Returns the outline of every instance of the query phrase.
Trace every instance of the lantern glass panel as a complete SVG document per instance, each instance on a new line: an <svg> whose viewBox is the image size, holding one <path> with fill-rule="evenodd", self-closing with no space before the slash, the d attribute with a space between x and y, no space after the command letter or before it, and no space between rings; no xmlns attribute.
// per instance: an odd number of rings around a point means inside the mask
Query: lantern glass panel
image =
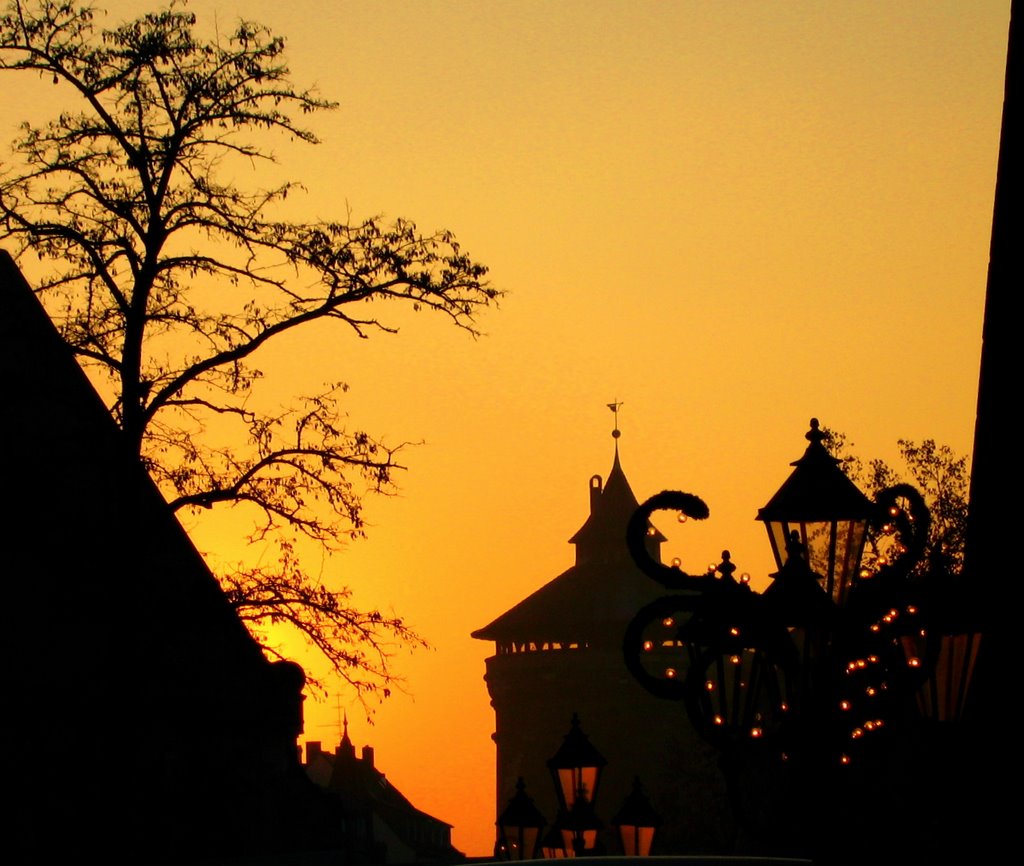
<svg viewBox="0 0 1024 866"><path fill-rule="evenodd" d="M551 826L545 834L541 844L541 852L544 859L558 859L570 856L565 846L565 842L561 831L555 826Z"/></svg>
<svg viewBox="0 0 1024 866"><path fill-rule="evenodd" d="M535 854L537 842L541 828L526 826L502 826L501 830L507 853L508 859L514 860L533 859Z"/></svg>
<svg viewBox="0 0 1024 866"><path fill-rule="evenodd" d="M593 851L597 842L598 828L573 829L563 828L562 830L563 840L568 856L575 856L576 852ZM582 848L577 847L582 843Z"/></svg>
<svg viewBox="0 0 1024 866"><path fill-rule="evenodd" d="M866 536L867 520L840 520L836 521L806 521L802 522L774 521L766 522L774 557L780 570L788 559L787 539L792 532L796 531L800 542L806 551L808 567L819 577L819 582L837 604L842 605L845 601L860 566Z"/></svg>
<svg viewBox="0 0 1024 866"><path fill-rule="evenodd" d="M575 833L573 830L563 828L561 831L563 839L563 846L567 856L574 856L575 852L574 844L575 840Z"/></svg>
<svg viewBox="0 0 1024 866"><path fill-rule="evenodd" d="M738 647L719 656L707 655L703 686L695 703L706 733L716 739L757 739L774 732L782 722L790 702L785 674L759 650Z"/></svg>
<svg viewBox="0 0 1024 866"><path fill-rule="evenodd" d="M837 535L837 569L841 568L848 576L848 581L855 581L863 553L867 528L867 521L861 520L847 520L839 522L839 527Z"/></svg>
<svg viewBox="0 0 1024 866"><path fill-rule="evenodd" d="M558 780L566 808L571 809L580 793L588 800L593 801L599 768L595 767L558 768Z"/></svg>
<svg viewBox="0 0 1024 866"><path fill-rule="evenodd" d="M653 841L655 828L651 826L624 825L619 826L620 836L625 856L649 856Z"/></svg>
<svg viewBox="0 0 1024 866"><path fill-rule="evenodd" d="M834 597L835 588L834 573L835 558L834 535L836 524L830 521L815 521L800 524L801 530L801 540L806 547L808 564L813 572L824 579L823 586Z"/></svg>
<svg viewBox="0 0 1024 866"><path fill-rule="evenodd" d="M781 570L788 558L786 543L789 528L788 523L781 521L767 521L766 525L768 532L773 555L776 563L777 569Z"/></svg>

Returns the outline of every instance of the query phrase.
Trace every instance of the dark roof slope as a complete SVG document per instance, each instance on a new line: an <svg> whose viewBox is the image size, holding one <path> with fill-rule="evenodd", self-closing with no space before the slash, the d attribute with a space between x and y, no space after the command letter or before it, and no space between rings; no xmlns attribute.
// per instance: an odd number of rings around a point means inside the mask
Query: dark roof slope
<svg viewBox="0 0 1024 866"><path fill-rule="evenodd" d="M357 757L354 745L349 737L346 726L342 740L333 755L320 750L318 743L313 766L307 765L307 772L330 793L338 796L344 804L350 821L358 817L369 823L374 844L385 847L380 862L456 863L465 859L465 855L451 845L450 832L452 825L418 809L375 766L373 748L363 747L362 757ZM325 764L330 774L324 777ZM381 823L388 829L383 833Z"/></svg>
<svg viewBox="0 0 1024 866"><path fill-rule="evenodd" d="M6 418L0 428L7 506L3 527L4 572L1 687L6 708L0 729L1 773L18 806L3 813L14 829L4 837L45 861L65 846L112 861L128 850L154 861L193 849L236 851L261 840L274 847L282 820L267 813L288 811L282 802L292 764L302 776L293 746L301 724L301 670L270 665L233 611L210 572L138 460L123 449L118 428L8 254L0 250L0 381L5 392Z"/></svg>

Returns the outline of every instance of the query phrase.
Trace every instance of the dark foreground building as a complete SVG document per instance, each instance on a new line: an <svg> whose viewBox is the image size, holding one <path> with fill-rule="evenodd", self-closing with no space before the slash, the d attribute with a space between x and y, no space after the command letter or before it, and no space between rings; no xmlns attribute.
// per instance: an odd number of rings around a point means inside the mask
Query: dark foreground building
<svg viewBox="0 0 1024 866"><path fill-rule="evenodd" d="M5 789L0 855L6 863L106 862L289 862L273 855L333 851L333 863L359 842L347 835L337 805L308 780L299 763L295 742L301 728L302 670L294 664L270 664L233 612L212 575L142 467L120 447L118 429L9 256L0 251L0 374L6 407L0 434L6 464L0 686L3 699L0 732L0 775Z"/></svg>

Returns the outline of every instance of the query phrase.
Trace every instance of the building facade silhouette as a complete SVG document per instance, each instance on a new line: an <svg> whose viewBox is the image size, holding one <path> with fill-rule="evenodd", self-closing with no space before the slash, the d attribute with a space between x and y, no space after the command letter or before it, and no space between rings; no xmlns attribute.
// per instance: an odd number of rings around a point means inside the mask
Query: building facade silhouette
<svg viewBox="0 0 1024 866"><path fill-rule="evenodd" d="M633 679L622 658L622 639L627 626L641 607L666 594L664 588L643 574L633 562L625 546L626 523L639 505L620 464L617 429L614 458L606 480L595 474L589 481L589 516L569 541L575 546L575 564L485 626L471 633L474 638L494 642L495 654L486 660L485 680L495 713L496 775L496 817L515 794L517 779L523 777L527 792L552 826L558 810L554 784L546 764L562 742L575 712L585 734L608 761L593 803L604 828L602 839L607 854L619 853L611 822L638 778L663 822L656 835L653 854L720 853L731 849L735 831L715 753L694 732L682 704L653 697ZM657 558L664 537L655 531L647 537L650 551Z"/></svg>
<svg viewBox="0 0 1024 866"><path fill-rule="evenodd" d="M0 672L0 768L9 798L0 814L7 863L52 863L76 860L181 865L193 861L261 864L297 855L331 851L354 862L366 862L337 808L303 773L295 741L302 729L303 669L290 662L270 663L245 627L140 462L130 457L112 418L9 255L0 250L0 377L6 393L7 416L0 430L0 446L9 460L5 475L8 504L2 529L6 564Z"/></svg>
<svg viewBox="0 0 1024 866"><path fill-rule="evenodd" d="M320 741L307 741L304 768L308 777L320 788L343 803L346 826L364 841L373 863L390 864L455 864L465 860L465 855L453 847L451 840L451 825L416 808L388 779L376 765L374 748L364 744L359 755L349 735L346 721L341 741L333 753L325 750Z"/></svg>

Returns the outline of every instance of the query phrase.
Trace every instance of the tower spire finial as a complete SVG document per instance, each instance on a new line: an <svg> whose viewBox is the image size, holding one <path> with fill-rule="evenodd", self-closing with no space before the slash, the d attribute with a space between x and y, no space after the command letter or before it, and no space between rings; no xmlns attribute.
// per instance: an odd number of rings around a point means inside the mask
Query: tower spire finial
<svg viewBox="0 0 1024 866"><path fill-rule="evenodd" d="M615 401L606 405L613 412L614 420L614 428L612 432L612 436L616 441L616 454L617 452L617 440L621 437L621 432L618 427L618 414L619 408L624 404L620 401Z"/></svg>

